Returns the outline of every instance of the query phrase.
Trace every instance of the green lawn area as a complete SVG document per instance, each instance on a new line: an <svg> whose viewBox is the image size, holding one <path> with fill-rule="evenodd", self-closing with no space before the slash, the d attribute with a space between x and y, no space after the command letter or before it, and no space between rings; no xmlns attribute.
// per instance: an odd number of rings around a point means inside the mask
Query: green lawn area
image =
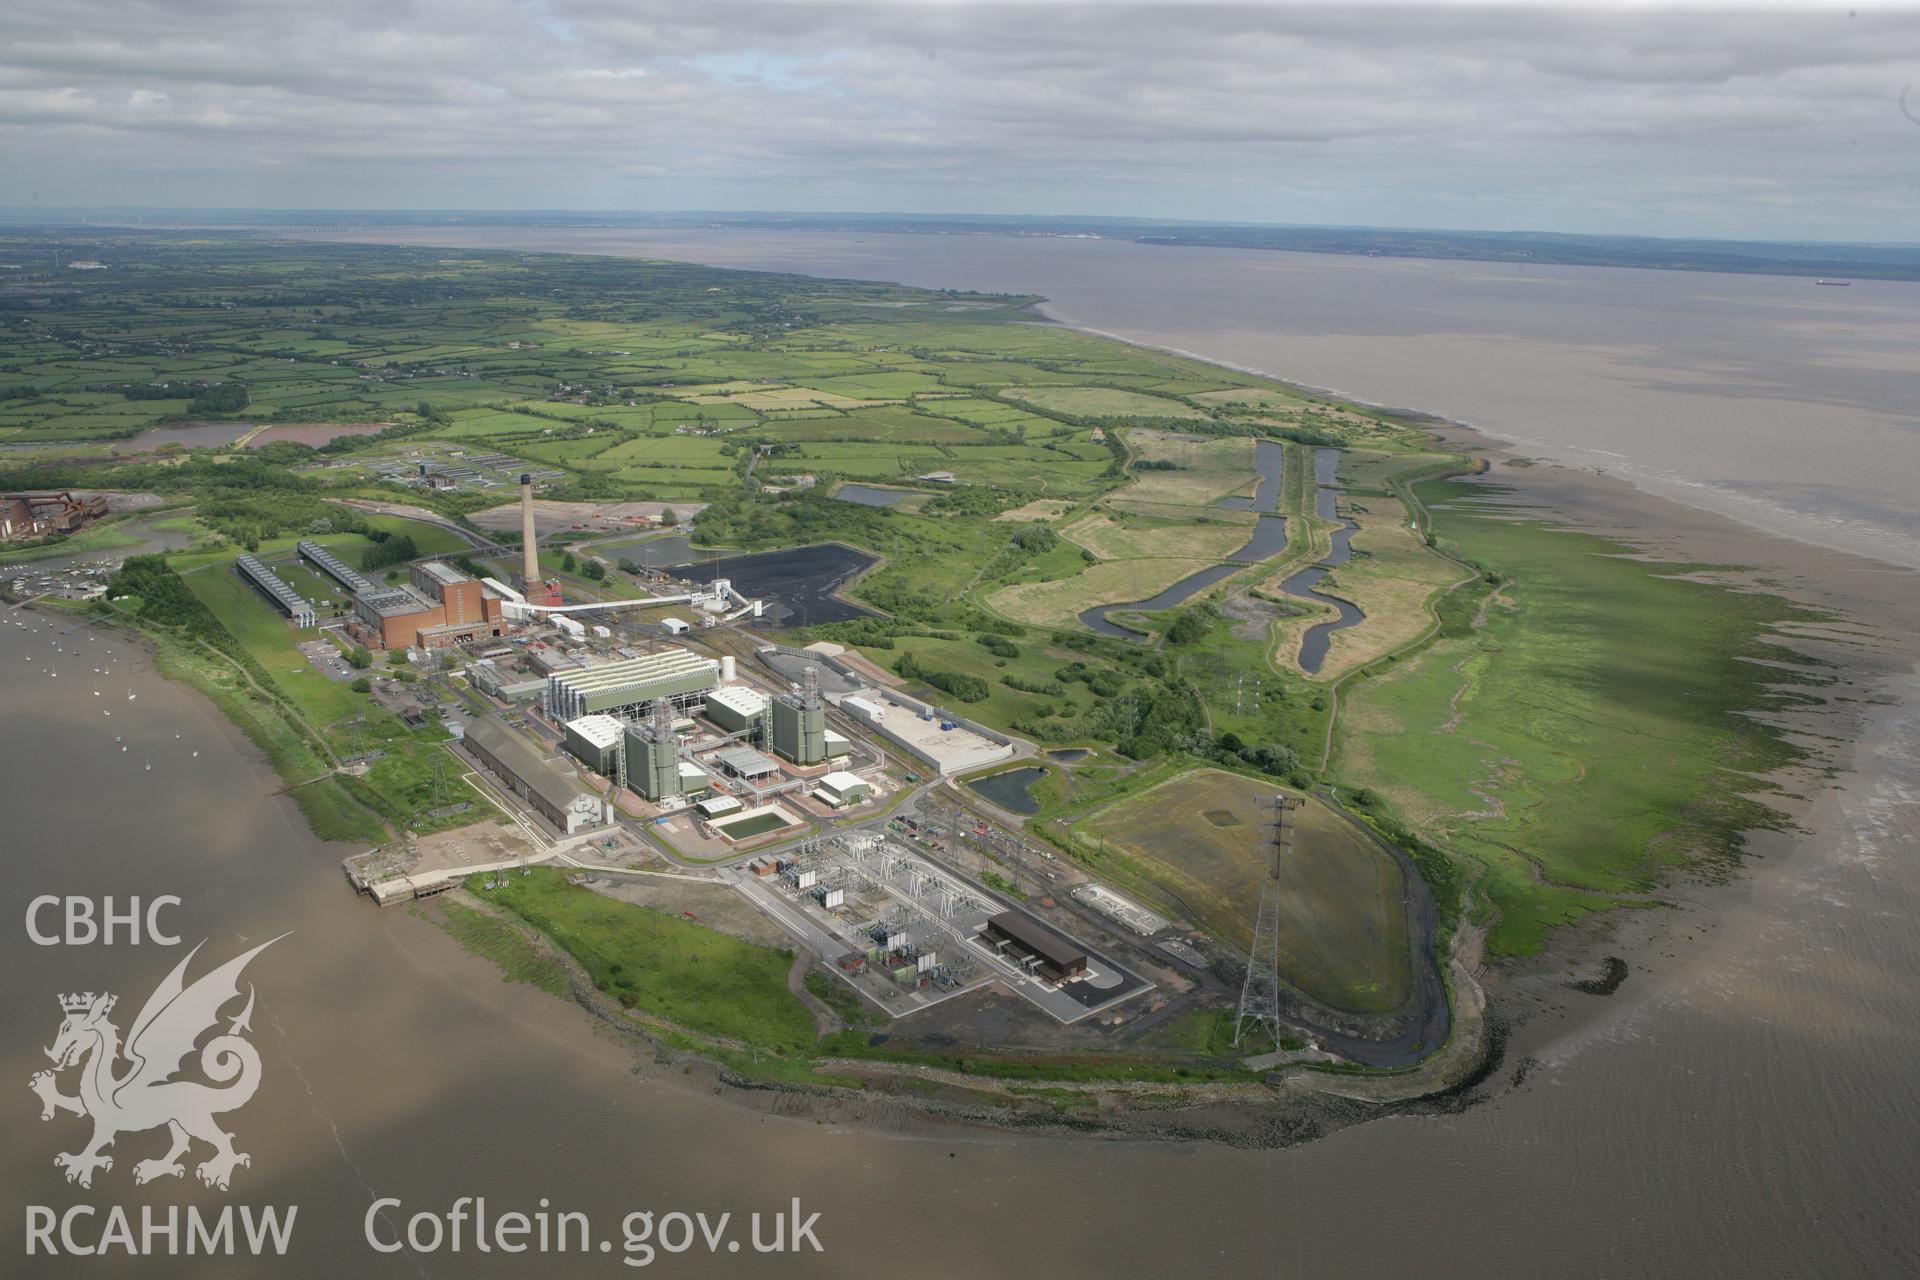
<svg viewBox="0 0 1920 1280"><path fill-rule="evenodd" d="M603 991L638 1009L695 1031L797 1055L812 1051L816 1033L810 1013L786 985L791 953L747 942L651 908L618 901L568 883L560 871L542 867L525 876L509 876L505 888L484 890L479 876L468 880L467 889L523 918L555 940L580 962Z"/></svg>
<svg viewBox="0 0 1920 1280"><path fill-rule="evenodd" d="M349 682L332 679L319 672L295 646L300 642L317 637L318 632L297 630L255 587L225 565L216 564L183 575L184 580L317 729L349 716L375 710L369 698L351 690Z"/></svg>
<svg viewBox="0 0 1920 1280"><path fill-rule="evenodd" d="M1116 665L1095 655L1055 644L1050 633L1036 630L1010 640L1018 655L1007 658L988 649L976 639L909 635L894 637L892 649L868 648L864 655L887 670L895 670L903 657L910 656L917 667L974 676L987 682L988 696L979 702L961 702L936 689L932 699L960 710L968 717L1001 729L1011 729L1016 722L1039 722L1071 728L1098 700L1085 682L1061 682L1056 675L1064 665L1079 662L1096 672L1113 670ZM1058 742L1074 740L1074 733L1049 739ZM918 687L924 682L912 678L907 687ZM1008 680L1030 687L1015 689Z"/></svg>
<svg viewBox="0 0 1920 1280"><path fill-rule="evenodd" d="M123 531L120 523L97 524L69 537L52 544L0 551L0 563L10 563L60 555L72 555L111 550L138 545L141 539Z"/></svg>
<svg viewBox="0 0 1920 1280"><path fill-rule="evenodd" d="M479 911L455 901L442 900L435 922L474 954L492 961L501 968L503 981L526 982L554 995L564 994L568 988L568 972L562 962L546 954L509 921Z"/></svg>

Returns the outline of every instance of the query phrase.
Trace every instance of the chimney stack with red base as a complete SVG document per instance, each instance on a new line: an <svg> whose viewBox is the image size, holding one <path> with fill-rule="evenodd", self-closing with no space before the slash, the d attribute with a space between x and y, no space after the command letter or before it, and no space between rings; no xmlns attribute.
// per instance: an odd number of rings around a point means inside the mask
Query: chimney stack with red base
<svg viewBox="0 0 1920 1280"><path fill-rule="evenodd" d="M531 473L523 473L520 478L523 549L523 591L528 603L542 605L557 605L562 602L559 581L543 579L538 562L537 532L533 504Z"/></svg>

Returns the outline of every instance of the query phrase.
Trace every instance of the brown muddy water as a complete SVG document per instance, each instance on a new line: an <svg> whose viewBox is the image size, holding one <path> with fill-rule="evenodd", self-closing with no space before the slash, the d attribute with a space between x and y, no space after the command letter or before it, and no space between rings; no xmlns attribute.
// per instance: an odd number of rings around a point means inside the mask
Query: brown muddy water
<svg viewBox="0 0 1920 1280"><path fill-rule="evenodd" d="M9 1223L0 1253L18 1257L21 1205L218 1203L197 1184L132 1187L127 1167L156 1141L140 1134L90 1192L64 1184L50 1160L79 1142L78 1120L41 1121L26 1082L58 1025L57 992L112 989L134 1006L176 960L173 948L36 948L19 925L33 894L180 894L179 932L220 958L292 928L251 967L266 1083L228 1123L255 1161L235 1182L235 1201L301 1205L292 1258L277 1264L33 1265L30 1275L618 1275L619 1253L515 1264L497 1255L374 1256L361 1242L361 1217L375 1195L439 1209L463 1194L530 1211L542 1195L611 1229L629 1208L754 1211L801 1200L821 1218L825 1255L796 1258L687 1254L655 1263L670 1274L843 1276L882 1266L938 1277L976 1275L1009 1259L1062 1276L1882 1276L1920 1268L1920 1228L1908 1205L1920 1134L1920 717L1915 714L1913 574L1785 541L1579 473L1538 466L1506 477L1583 525L1627 528L1663 552L1760 565L1774 582L1865 621L1854 644L1829 646L1854 684L1823 731L1851 740L1844 772L1800 813L1800 831L1756 837L1749 873L1729 887L1676 889L1677 910L1622 916L1564 951L1628 958L1627 982L1609 998L1572 993L1559 958L1492 983L1514 1024L1489 1102L1454 1112L1395 1116L1280 1151L943 1131L902 1114L895 1130L771 1114L659 1075L570 1006L499 980L425 921L351 896L332 849L313 842L257 755L193 695L142 670L106 724L80 681L39 671L50 636L0 624L0 684L6 712L0 788L9 828L0 1079L17 1081L0 1176ZM914 283L1064 291L1023 268L1045 256L1025 241L962 245L992 272L922 261ZM826 274L850 274L849 254L808 236L795 248ZM1206 298L1161 297L1173 314L1199 315ZM1714 285L1665 276L1685 298ZM1124 327L1086 307L1077 316L1106 330ZM1607 422L1587 418L1587 439L1607 442ZM1285 370L1309 381L1341 382L1297 364ZM1377 397L1448 409L1413 393Z"/></svg>

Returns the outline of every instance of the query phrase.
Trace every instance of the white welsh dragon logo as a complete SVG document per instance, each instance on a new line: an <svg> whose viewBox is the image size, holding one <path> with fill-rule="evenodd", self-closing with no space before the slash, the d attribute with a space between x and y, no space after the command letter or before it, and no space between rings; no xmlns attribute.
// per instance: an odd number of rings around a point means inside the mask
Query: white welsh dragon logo
<svg viewBox="0 0 1920 1280"><path fill-rule="evenodd" d="M141 1160L133 1167L136 1184L185 1173L181 1159L195 1138L214 1147L214 1155L195 1170L202 1183L226 1190L236 1166L250 1166L250 1157L233 1149L232 1137L216 1124L214 1116L240 1108L252 1098L262 1077L259 1053L240 1033L249 1030L255 995L249 983L245 1009L199 1050L199 1068L215 1085L174 1078L204 1032L217 1027L221 1009L239 996L238 979L245 965L278 938L266 942L185 986L182 978L199 945L157 987L133 1022L123 1049L118 1030L108 1019L118 999L110 994L76 994L59 998L65 1015L53 1046L45 1051L56 1067L34 1074L29 1085L43 1102L43 1121L61 1110L93 1119L94 1135L81 1151L54 1157L68 1180L89 1188L95 1169L111 1170L113 1161L104 1152L120 1134L167 1126L172 1147L161 1158ZM59 1093L55 1074L82 1063L77 1097ZM122 1057L129 1065L123 1073L115 1070Z"/></svg>

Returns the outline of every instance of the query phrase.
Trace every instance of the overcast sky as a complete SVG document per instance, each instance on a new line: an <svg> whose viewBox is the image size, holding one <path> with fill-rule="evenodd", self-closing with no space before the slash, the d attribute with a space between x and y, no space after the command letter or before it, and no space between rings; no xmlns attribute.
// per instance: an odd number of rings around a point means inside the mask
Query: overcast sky
<svg viewBox="0 0 1920 1280"><path fill-rule="evenodd" d="M8 0L0 5L0 204L396 208L744 209L1101 214L1369 225L1920 240L1920 126L1901 109L1920 117L1920 5L1675 12L1645 8L1198 4L731 0Z"/></svg>

